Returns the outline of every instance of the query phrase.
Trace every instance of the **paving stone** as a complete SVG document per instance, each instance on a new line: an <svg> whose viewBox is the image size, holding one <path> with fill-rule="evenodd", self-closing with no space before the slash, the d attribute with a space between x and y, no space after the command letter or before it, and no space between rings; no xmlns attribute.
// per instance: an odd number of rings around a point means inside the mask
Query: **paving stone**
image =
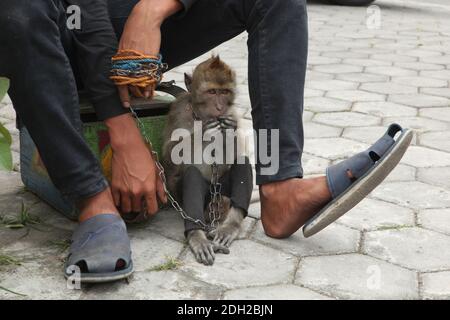
<svg viewBox="0 0 450 320"><path fill-rule="evenodd" d="M252 286L259 286L284 283L292 281L292 277L297 263L297 260L292 256L262 245L249 240L241 240L234 242L231 247L229 255L217 254L214 266L204 266L195 261L195 259L190 251L187 252L187 256L182 260L183 264L180 269L187 274L201 281L215 285L219 285L229 289L234 288Z"/></svg>
<svg viewBox="0 0 450 320"><path fill-rule="evenodd" d="M394 77L392 78L392 82L401 84L409 86L420 87L443 87L447 86L447 81L431 78L415 76L413 77Z"/></svg>
<svg viewBox="0 0 450 320"><path fill-rule="evenodd" d="M420 116L421 116L438 120L450 122L450 107L443 107L441 108L429 108L421 109L420 112Z"/></svg>
<svg viewBox="0 0 450 320"><path fill-rule="evenodd" d="M346 64L361 66L365 67L378 66L388 66L392 65L392 62L388 60L365 59L358 58L350 58L342 60L345 65Z"/></svg>
<svg viewBox="0 0 450 320"><path fill-rule="evenodd" d="M444 132L431 132L421 135L420 140L420 144L424 146L442 150L449 152L450 152L450 142L449 138L450 136L450 132L446 131L442 131Z"/></svg>
<svg viewBox="0 0 450 320"><path fill-rule="evenodd" d="M318 174L324 174L327 167L329 166L330 162L329 160L318 157L305 153L302 156L302 162L304 173L305 175Z"/></svg>
<svg viewBox="0 0 450 320"><path fill-rule="evenodd" d="M371 126L369 127L349 127L345 128L342 137L366 143L371 145L376 142L380 138L381 138L388 128L385 126Z"/></svg>
<svg viewBox="0 0 450 320"><path fill-rule="evenodd" d="M184 223L182 218L177 212L172 209L161 211L155 216L151 219L143 224L135 226L138 228L142 228L147 229L149 233L154 232L158 233L170 239L182 242L185 240L184 233Z"/></svg>
<svg viewBox="0 0 450 320"><path fill-rule="evenodd" d="M447 55L441 55L437 56L433 56L425 57L421 57L421 61L428 63L437 64L450 64L450 57Z"/></svg>
<svg viewBox="0 0 450 320"><path fill-rule="evenodd" d="M0 300L25 299L39 300L43 299L50 300L71 300L80 299L82 292L78 290L69 289L63 275L63 268L60 266L57 267L54 260L46 259L40 262L32 261L22 262L22 265L10 272L0 272L0 286L26 296L13 294L4 290L0 290Z"/></svg>
<svg viewBox="0 0 450 320"><path fill-rule="evenodd" d="M20 173L14 172L0 171L0 195L8 195L15 194L19 192L24 191L24 187L22 182L21 180Z"/></svg>
<svg viewBox="0 0 450 320"><path fill-rule="evenodd" d="M445 189L416 181L410 182L386 182L377 187L372 193L373 198L393 203L414 209L443 208L450 207L450 192Z"/></svg>
<svg viewBox="0 0 450 320"><path fill-rule="evenodd" d="M148 271L152 268L164 263L169 259L174 259L178 257L184 247L182 242L172 240L145 229L132 228L128 227L133 255L133 260L135 271ZM164 250L160 249L164 248Z"/></svg>
<svg viewBox="0 0 450 320"><path fill-rule="evenodd" d="M391 76L412 76L417 75L417 71L412 70L404 68L389 66L377 66L373 67L366 67L365 71L370 73L386 75Z"/></svg>
<svg viewBox="0 0 450 320"><path fill-rule="evenodd" d="M241 227L240 233L236 239L239 240L241 240L248 239L253 231L254 228L257 222L257 218L247 217L243 220Z"/></svg>
<svg viewBox="0 0 450 320"><path fill-rule="evenodd" d="M341 111L345 111L350 110L351 106L351 102L341 100L324 97L314 97L312 98L305 98L304 104L306 109L315 112L322 112Z"/></svg>
<svg viewBox="0 0 450 320"><path fill-rule="evenodd" d="M438 79L446 80L450 79L450 70L446 69L447 70L440 70L434 71L436 70L429 71L431 70L420 71L420 76L423 76Z"/></svg>
<svg viewBox="0 0 450 320"><path fill-rule="evenodd" d="M304 96L305 98L322 97L324 95L324 91L320 90L311 89L309 88L305 88L304 91Z"/></svg>
<svg viewBox="0 0 450 320"><path fill-rule="evenodd" d="M327 57L333 58L348 59L362 59L367 58L370 56L367 54L350 51L334 51L332 52L322 52L322 56Z"/></svg>
<svg viewBox="0 0 450 320"><path fill-rule="evenodd" d="M379 124L381 121L381 119L377 117L365 114L353 112L333 112L331 113L321 113L317 114L313 119L313 121L329 125L340 127L361 127L375 125Z"/></svg>
<svg viewBox="0 0 450 320"><path fill-rule="evenodd" d="M416 168L415 168L411 166L400 164L398 164L396 168L390 173L388 177L386 177L385 181L414 181L416 178Z"/></svg>
<svg viewBox="0 0 450 320"><path fill-rule="evenodd" d="M336 64L318 65L313 67L313 70L325 73L334 73L332 74L339 73L346 73L361 72L363 69L363 67L359 66L345 64L339 63L340 64Z"/></svg>
<svg viewBox="0 0 450 320"><path fill-rule="evenodd" d="M424 228L432 230L450 235L450 209L429 209L427 210L423 210L419 212L418 217L418 224Z"/></svg>
<svg viewBox="0 0 450 320"><path fill-rule="evenodd" d="M403 54L408 56L415 57L425 57L440 56L441 54L441 53L437 51L433 51L424 49L414 49L412 50L404 51Z"/></svg>
<svg viewBox="0 0 450 320"><path fill-rule="evenodd" d="M82 299L95 300L99 299L126 300L169 300L192 299L219 299L221 294L221 289L211 285L193 279L177 272L171 271L163 271L155 272L136 272L131 279L129 284L121 282L106 284L99 284L84 291Z"/></svg>
<svg viewBox="0 0 450 320"><path fill-rule="evenodd" d="M255 202L250 204L248 212L249 217L255 218L256 219L260 219L261 215L261 203L259 202Z"/></svg>
<svg viewBox="0 0 450 320"><path fill-rule="evenodd" d="M358 90L342 90L338 91L330 91L326 93L326 97L334 98L339 99L355 102L362 101L385 101L385 95L374 93L370 93L366 91Z"/></svg>
<svg viewBox="0 0 450 320"><path fill-rule="evenodd" d="M294 285L290 284L286 284L284 285L280 285L260 287L245 288L232 290L225 292L224 297L225 300L326 300L331 299L326 296L315 292L309 289Z"/></svg>
<svg viewBox="0 0 450 320"><path fill-rule="evenodd" d="M422 93L432 95L440 96L450 98L450 87L446 87L448 88L421 88L420 91Z"/></svg>
<svg viewBox="0 0 450 320"><path fill-rule="evenodd" d="M312 80L307 83L307 87L312 88L310 89L315 89L327 91L332 90L343 90L356 89L358 86L358 84L354 82L350 81L336 80Z"/></svg>
<svg viewBox="0 0 450 320"><path fill-rule="evenodd" d="M421 94L393 94L388 97L388 100L394 102L401 104L422 108L433 107L450 107L450 99L445 98L436 96Z"/></svg>
<svg viewBox="0 0 450 320"><path fill-rule="evenodd" d="M370 56L372 59L383 60L391 61L395 63L396 62L412 62L417 61L417 58L407 55L406 51L404 54L373 54Z"/></svg>
<svg viewBox="0 0 450 320"><path fill-rule="evenodd" d="M301 229L295 233L290 237L286 239L276 239L268 237L265 234L261 222L258 222L257 227L253 235L253 239L257 240L272 247L287 253L298 256L308 256L356 252L358 249L360 234L359 232L338 224L333 224L314 236L309 238L304 237Z"/></svg>
<svg viewBox="0 0 450 320"><path fill-rule="evenodd" d="M355 207L339 219L339 223L362 231L374 230L388 228L392 228L408 226L414 226L414 214L412 210L382 201L370 199L366 198Z"/></svg>
<svg viewBox="0 0 450 320"><path fill-rule="evenodd" d="M402 127L412 129L417 133L421 133L431 131L440 131L449 130L450 126L448 123L436 120L419 117L387 117L383 119L383 126L387 126L393 123L399 123Z"/></svg>
<svg viewBox="0 0 450 320"><path fill-rule="evenodd" d="M304 122L311 121L311 120L314 116L314 113L310 111L307 111L307 110L303 112L303 120Z"/></svg>
<svg viewBox="0 0 450 320"><path fill-rule="evenodd" d="M335 296L344 299L414 299L418 298L418 292L416 276L414 272L387 263L370 257L359 254L348 254L344 255L316 257L308 257L301 261L299 270L296 276L296 282L309 288Z"/></svg>
<svg viewBox="0 0 450 320"><path fill-rule="evenodd" d="M353 141L348 139L340 138L322 138L320 139L305 139L305 146L304 151L316 156L332 160L345 158L349 156L357 153L366 149L369 145L358 142Z"/></svg>
<svg viewBox="0 0 450 320"><path fill-rule="evenodd" d="M360 89L372 92L384 94L414 94L418 93L418 89L414 87L391 82L374 82L370 83L364 83L366 84L361 85Z"/></svg>
<svg viewBox="0 0 450 320"><path fill-rule="evenodd" d="M426 273L422 274L422 294L425 299L450 299L450 271L445 271L441 272Z"/></svg>
<svg viewBox="0 0 450 320"><path fill-rule="evenodd" d="M384 101L380 101L376 102L355 102L352 108L352 111L370 114L375 116L382 117L411 117L417 115L417 109L399 104Z"/></svg>
<svg viewBox="0 0 450 320"><path fill-rule="evenodd" d="M437 271L450 268L450 250L448 250L450 243L450 237L439 233L419 228L403 228L401 229L394 229L379 231L368 232L365 236L365 240L363 248L365 253L392 263L412 269L422 271Z"/></svg>
<svg viewBox="0 0 450 320"><path fill-rule="evenodd" d="M389 80L389 76L385 75L375 74L365 73L367 72L363 73L351 73L337 74L337 79L350 81L361 82L363 83L368 82L376 82L387 81Z"/></svg>
<svg viewBox="0 0 450 320"><path fill-rule="evenodd" d="M313 56L308 57L308 64L311 65L318 65L335 64L340 63L341 59L335 58L326 57L313 55Z"/></svg>
<svg viewBox="0 0 450 320"><path fill-rule="evenodd" d="M334 78L334 77L332 74L320 72L313 70L307 70L306 75L306 83L313 80L330 80Z"/></svg>
<svg viewBox="0 0 450 320"><path fill-rule="evenodd" d="M306 138L321 138L334 137L338 137L341 135L342 129L317 123L311 122L307 122L305 123L304 124L304 133Z"/></svg>
<svg viewBox="0 0 450 320"><path fill-rule="evenodd" d="M431 149L418 146L410 146L404 156L402 160L403 163L416 167L441 167L450 165L450 153L448 153Z"/></svg>
<svg viewBox="0 0 450 320"><path fill-rule="evenodd" d="M422 182L443 187L450 190L450 167L432 167L430 168L419 168L418 171L417 179Z"/></svg>
<svg viewBox="0 0 450 320"><path fill-rule="evenodd" d="M12 104L7 103L9 104L4 105L4 106L1 111L1 115L3 119L4 118L11 120L15 120L16 116L15 110L14 109L12 105Z"/></svg>
<svg viewBox="0 0 450 320"><path fill-rule="evenodd" d="M428 63L420 62L396 62L394 65L397 67L414 70L420 71L425 70L440 70L444 69L444 66L437 64Z"/></svg>

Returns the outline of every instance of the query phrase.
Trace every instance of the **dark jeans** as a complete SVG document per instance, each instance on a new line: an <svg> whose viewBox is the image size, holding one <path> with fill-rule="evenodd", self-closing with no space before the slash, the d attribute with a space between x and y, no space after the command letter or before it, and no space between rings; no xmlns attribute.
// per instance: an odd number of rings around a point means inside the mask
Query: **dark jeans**
<svg viewBox="0 0 450 320"><path fill-rule="evenodd" d="M162 27L162 54L171 68L178 66L206 52L246 30L249 34L248 42L249 56L249 83L254 129L280 129L280 168L278 174L267 176L259 174L262 167L257 163L257 184L302 176L301 157L303 149L303 132L302 119L304 83L307 55L307 17L305 0L200 0L183 16L177 15L166 20ZM65 27L65 13L58 0L3 0L0 12L0 74L11 79L11 87L9 93L18 116L29 131L56 187L64 194L75 200L93 195L107 188L107 183L101 172L98 162L80 134L80 125L76 79L78 75L72 58L71 37L70 31ZM109 0L110 17L119 38L125 22L137 0Z"/></svg>

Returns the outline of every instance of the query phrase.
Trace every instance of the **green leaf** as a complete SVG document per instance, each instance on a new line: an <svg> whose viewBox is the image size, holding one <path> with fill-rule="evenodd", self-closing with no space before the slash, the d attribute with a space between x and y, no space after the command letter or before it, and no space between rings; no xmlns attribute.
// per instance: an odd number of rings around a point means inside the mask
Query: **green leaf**
<svg viewBox="0 0 450 320"><path fill-rule="evenodd" d="M0 144L1 142L1 141L5 141L9 146L12 144L12 138L8 130L0 123Z"/></svg>
<svg viewBox="0 0 450 320"><path fill-rule="evenodd" d="M6 78L0 77L0 103L2 99L3 99L6 94L9 87L9 80Z"/></svg>
<svg viewBox="0 0 450 320"><path fill-rule="evenodd" d="M13 169L13 165L11 149L10 150L11 142L11 136L7 129L1 124L0 125L0 170L6 170L10 171Z"/></svg>

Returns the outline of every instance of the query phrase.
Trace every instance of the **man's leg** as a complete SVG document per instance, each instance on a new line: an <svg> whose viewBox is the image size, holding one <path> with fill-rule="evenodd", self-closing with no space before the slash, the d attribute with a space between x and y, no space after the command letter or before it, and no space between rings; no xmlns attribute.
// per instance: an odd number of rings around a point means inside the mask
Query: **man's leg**
<svg viewBox="0 0 450 320"><path fill-rule="evenodd" d="M305 79L308 42L306 0L198 0L184 16L174 16L166 20L162 27L162 42L161 51L166 62L173 68L193 59L246 30L249 34L248 46L249 52L249 89L252 106L253 125L255 130L266 129L279 130L279 171L272 175L262 175L259 158L256 165L257 183L261 185L262 221L267 234L274 237L286 237L300 228L304 222L328 202L330 198L325 177L301 180L302 174L301 157L303 149L303 127L302 120L304 83ZM111 18L118 36L120 36L127 17L137 1L109 0Z"/></svg>
<svg viewBox="0 0 450 320"><path fill-rule="evenodd" d="M72 70L61 40L63 36L62 31L65 25L64 14L56 1L3 0L0 14L0 72L11 80L11 87L9 91L15 110L36 144L44 163L55 186L65 195L79 203L82 213L88 217L96 212L117 213L110 194L107 182L103 176L96 159L83 139L79 117L77 90Z"/></svg>

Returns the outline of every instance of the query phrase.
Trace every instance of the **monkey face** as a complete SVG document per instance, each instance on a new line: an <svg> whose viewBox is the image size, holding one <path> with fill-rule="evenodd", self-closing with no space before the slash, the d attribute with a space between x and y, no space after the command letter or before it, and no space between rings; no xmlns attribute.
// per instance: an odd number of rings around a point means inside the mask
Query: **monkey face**
<svg viewBox="0 0 450 320"><path fill-rule="evenodd" d="M185 73L185 84L191 96L191 101L198 115L203 119L217 118L229 114L234 103L236 87L236 79L235 72L217 56L214 56L197 66L192 76Z"/></svg>
<svg viewBox="0 0 450 320"><path fill-rule="evenodd" d="M203 94L203 103L199 109L199 110L205 118L217 118L224 115L228 113L229 110L233 104L234 97L234 93L232 89L228 88L218 87L211 87L206 90Z"/></svg>

